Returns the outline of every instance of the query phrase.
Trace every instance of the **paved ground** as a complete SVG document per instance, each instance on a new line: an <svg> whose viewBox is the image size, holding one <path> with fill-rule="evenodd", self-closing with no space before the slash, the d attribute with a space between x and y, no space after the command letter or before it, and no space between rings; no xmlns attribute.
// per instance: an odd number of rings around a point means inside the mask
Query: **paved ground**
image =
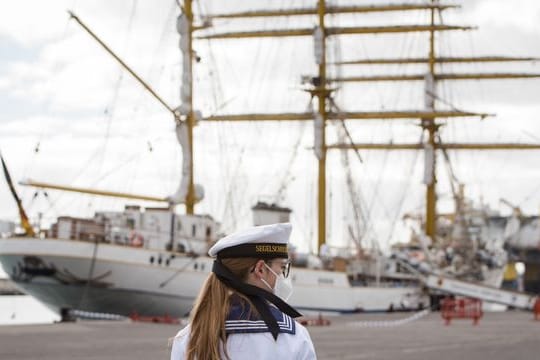
<svg viewBox="0 0 540 360"><path fill-rule="evenodd" d="M312 327L310 331L319 359L373 359L428 360L482 359L497 360L538 359L540 351L540 321L533 321L532 313L487 313L478 326L473 326L471 320L456 320L446 327L439 314L435 313L411 323L396 327L359 327L349 320L340 319L327 329ZM373 316L362 316L359 320L375 320ZM404 317L402 315L391 315L394 319Z"/></svg>
<svg viewBox="0 0 540 360"><path fill-rule="evenodd" d="M324 327L309 327L319 359L369 359L434 360L478 359L503 360L538 359L540 351L540 321L533 321L531 312L487 313L478 326L473 326L470 320L457 320L449 326L445 326L438 313L431 314L416 321L395 327L386 326L393 321L409 316L409 314L373 315L359 315L336 318L331 318L332 325ZM0 360L31 360L103 359L120 360L147 359L169 359L167 339L176 333L178 326L140 323L96 321L48 325L0 326Z"/></svg>

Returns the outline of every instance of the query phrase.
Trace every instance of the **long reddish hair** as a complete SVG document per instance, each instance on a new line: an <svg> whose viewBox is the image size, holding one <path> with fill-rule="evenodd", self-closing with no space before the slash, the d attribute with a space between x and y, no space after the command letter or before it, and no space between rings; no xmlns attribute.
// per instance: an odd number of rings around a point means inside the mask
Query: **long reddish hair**
<svg viewBox="0 0 540 360"><path fill-rule="evenodd" d="M191 324L190 337L186 352L187 360L193 360L220 359L222 350L227 360L225 322L229 312L230 302L230 295L235 293L249 302L247 298L224 285L216 276L214 273L210 273L203 286L195 302L194 307L191 313ZM250 270L256 263L259 259L251 258L229 258L220 261L238 278L244 281L246 280Z"/></svg>

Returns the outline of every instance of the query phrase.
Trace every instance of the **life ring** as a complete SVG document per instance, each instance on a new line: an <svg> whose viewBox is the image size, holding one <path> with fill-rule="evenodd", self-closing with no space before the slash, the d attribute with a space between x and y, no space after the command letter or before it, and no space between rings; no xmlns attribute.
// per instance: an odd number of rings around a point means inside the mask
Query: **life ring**
<svg viewBox="0 0 540 360"><path fill-rule="evenodd" d="M136 247L142 247L144 243L144 239L142 235L136 232L132 232L129 239L130 243L131 246Z"/></svg>

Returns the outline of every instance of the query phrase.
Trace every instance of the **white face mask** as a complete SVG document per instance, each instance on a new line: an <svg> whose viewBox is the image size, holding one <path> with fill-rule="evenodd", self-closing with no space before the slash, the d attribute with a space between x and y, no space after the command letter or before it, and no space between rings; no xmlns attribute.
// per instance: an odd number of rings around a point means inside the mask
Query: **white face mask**
<svg viewBox="0 0 540 360"><path fill-rule="evenodd" d="M275 285L273 289L265 280L261 278L261 281L277 296L286 301L289 299L293 292L292 282L290 277L286 278L282 275L284 274L279 275L274 272L271 267L269 267L266 263L264 264L268 269L269 271L273 273L276 277Z"/></svg>

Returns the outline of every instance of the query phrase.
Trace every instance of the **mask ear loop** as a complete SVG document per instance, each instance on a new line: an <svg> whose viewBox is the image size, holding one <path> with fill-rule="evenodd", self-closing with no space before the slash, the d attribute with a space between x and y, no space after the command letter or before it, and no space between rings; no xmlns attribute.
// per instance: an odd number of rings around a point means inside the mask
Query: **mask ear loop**
<svg viewBox="0 0 540 360"><path fill-rule="evenodd" d="M269 288L271 292L273 292L276 290L274 289L270 286L268 282L261 278L260 280Z"/></svg>
<svg viewBox="0 0 540 360"><path fill-rule="evenodd" d="M265 263L266 268L276 277L276 282L277 280L280 276L281 275L279 275L269 266ZM284 274L282 273L283 278L285 278Z"/></svg>
<svg viewBox="0 0 540 360"><path fill-rule="evenodd" d="M272 288L267 281L262 278L260 279L273 293L275 290L275 288ZM276 281L277 283L278 275L271 269L272 268L268 266L266 262L264 264L269 271L276 277Z"/></svg>

